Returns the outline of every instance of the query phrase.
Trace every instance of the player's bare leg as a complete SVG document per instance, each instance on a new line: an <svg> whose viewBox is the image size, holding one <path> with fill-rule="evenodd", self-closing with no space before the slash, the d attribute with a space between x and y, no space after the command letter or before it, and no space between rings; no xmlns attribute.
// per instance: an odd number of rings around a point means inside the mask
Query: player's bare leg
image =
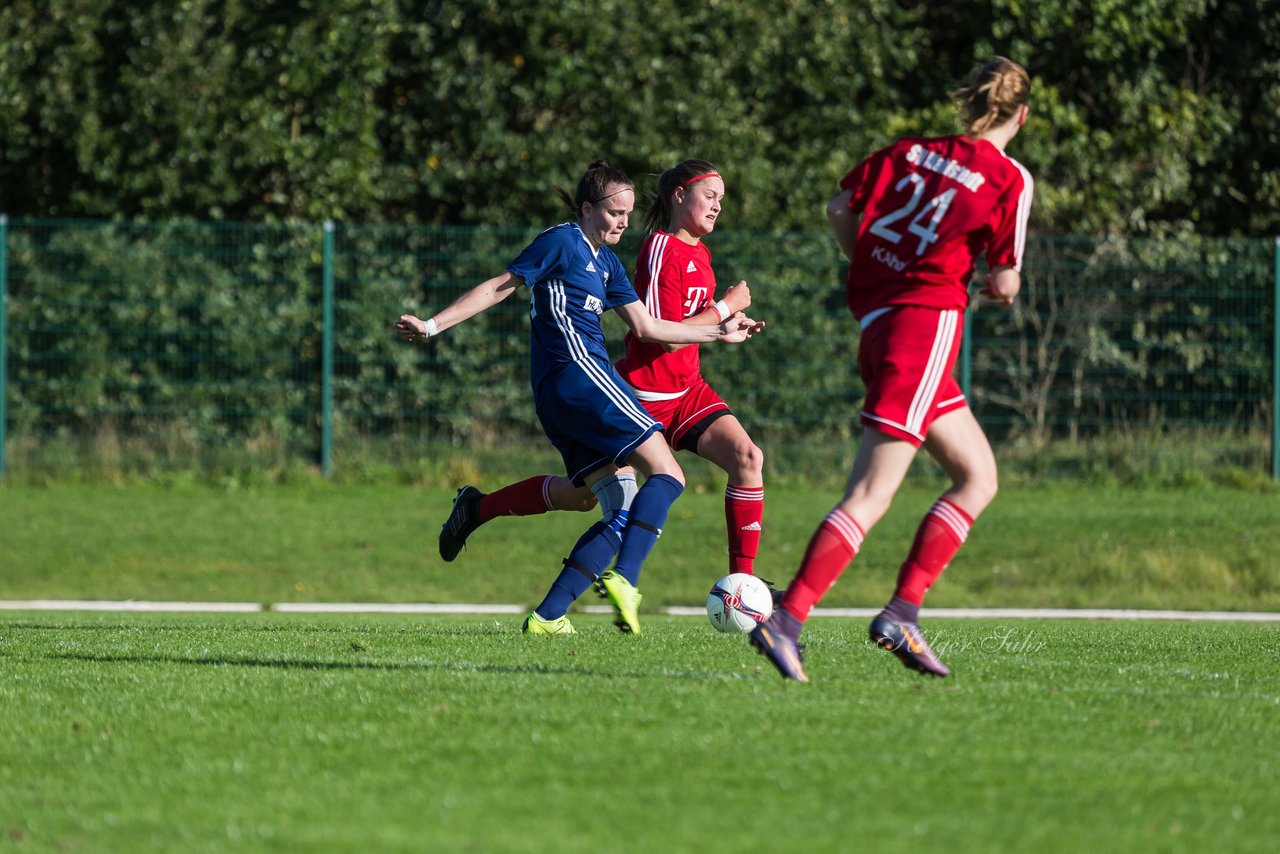
<svg viewBox="0 0 1280 854"><path fill-rule="evenodd" d="M875 643L895 653L905 666L927 675L946 676L950 672L929 646L918 624L920 605L928 588L934 583L966 538L973 519L987 507L996 494L997 473L994 455L984 433L970 409L964 408L943 415L931 425L924 447L939 463L954 483L930 509L921 523L910 553L901 568L894 596L871 624L868 634Z"/></svg>
<svg viewBox="0 0 1280 854"><path fill-rule="evenodd" d="M731 483L752 487L763 487L764 453L754 443L736 417L732 415L725 415L712 422L699 439L696 453L716 464L728 474Z"/></svg>
<svg viewBox="0 0 1280 854"><path fill-rule="evenodd" d="M858 522L864 532L869 532L885 515L908 472L917 450L912 444L868 427L863 432L855 462L846 485L844 496L838 507Z"/></svg>
<svg viewBox="0 0 1280 854"><path fill-rule="evenodd" d="M722 468L728 475L725 493L725 512L728 548L728 572L755 574L755 561L758 554L764 513L763 452L752 440L735 416L725 414L712 422L698 440L697 453ZM775 607L782 594L774 588Z"/></svg>
<svg viewBox="0 0 1280 854"><path fill-rule="evenodd" d="M597 505L597 500L590 486L575 486L569 478L561 476L553 476L546 488L550 509L560 511L568 511L585 512L594 509Z"/></svg>
<svg viewBox="0 0 1280 854"><path fill-rule="evenodd" d="M944 414L932 424L923 447L940 465L952 480L953 486L943 495L975 518L994 500L998 486L997 464L989 441L970 409L966 407Z"/></svg>

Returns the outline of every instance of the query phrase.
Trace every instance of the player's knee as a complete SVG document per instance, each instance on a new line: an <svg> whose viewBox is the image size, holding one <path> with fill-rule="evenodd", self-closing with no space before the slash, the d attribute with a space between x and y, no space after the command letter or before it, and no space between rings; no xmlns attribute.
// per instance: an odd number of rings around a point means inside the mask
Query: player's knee
<svg viewBox="0 0 1280 854"><path fill-rule="evenodd" d="M753 477L758 479L762 475L764 462L764 452L757 446L749 441L736 449L736 458L740 477Z"/></svg>
<svg viewBox="0 0 1280 854"><path fill-rule="evenodd" d="M654 470L650 476L662 474L676 481L682 489L685 487L686 483L683 471L678 464L673 462L671 466L664 467L660 470Z"/></svg>
<svg viewBox="0 0 1280 854"><path fill-rule="evenodd" d="M998 492L998 477L993 469L989 474L979 479L976 484L977 495L975 496L975 500L978 506L984 508L993 502Z"/></svg>
<svg viewBox="0 0 1280 854"><path fill-rule="evenodd" d="M886 490L870 490L863 488L865 484L859 484L857 488L850 491L838 506L849 515L867 532L885 516L893 503L894 492Z"/></svg>
<svg viewBox="0 0 1280 854"><path fill-rule="evenodd" d="M975 517L994 501L998 491L998 480L995 469L970 472L956 484L956 490L958 497L969 512Z"/></svg>

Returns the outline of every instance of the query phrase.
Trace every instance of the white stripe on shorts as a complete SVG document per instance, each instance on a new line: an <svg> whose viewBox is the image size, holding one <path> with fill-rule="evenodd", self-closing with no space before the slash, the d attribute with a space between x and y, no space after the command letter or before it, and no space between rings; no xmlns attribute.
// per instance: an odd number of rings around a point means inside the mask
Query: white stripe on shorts
<svg viewBox="0 0 1280 854"><path fill-rule="evenodd" d="M925 416L936 395L945 372L946 364L954 338L959 313L955 310L947 310L939 313L939 319L934 341L926 365L923 377L910 406L907 416L908 431L914 435L921 435Z"/></svg>

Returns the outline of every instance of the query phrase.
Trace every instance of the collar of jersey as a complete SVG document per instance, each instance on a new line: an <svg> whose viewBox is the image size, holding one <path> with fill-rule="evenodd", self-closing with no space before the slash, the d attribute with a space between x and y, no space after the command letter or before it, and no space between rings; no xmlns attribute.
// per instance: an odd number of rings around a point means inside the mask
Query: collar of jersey
<svg viewBox="0 0 1280 854"><path fill-rule="evenodd" d="M576 221L571 223L574 228L579 231L580 236L587 245L592 254L593 258L598 258L598 249L592 246L591 242L587 239L585 235L581 230L580 226Z"/></svg>

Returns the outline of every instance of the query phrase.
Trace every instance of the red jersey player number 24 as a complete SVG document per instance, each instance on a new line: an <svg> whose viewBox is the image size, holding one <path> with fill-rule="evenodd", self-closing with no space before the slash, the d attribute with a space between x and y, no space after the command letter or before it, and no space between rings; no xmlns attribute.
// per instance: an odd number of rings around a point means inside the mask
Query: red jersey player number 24
<svg viewBox="0 0 1280 854"><path fill-rule="evenodd" d="M1031 177L1022 166L988 141L959 135L936 138L906 138L870 156L846 176L840 186L853 192L849 208L864 215L847 284L849 307L859 319L875 309L897 304L964 309L968 300L967 284L979 252L984 249L988 265L1020 268L1026 233L1026 206L1020 200L1030 198Z"/></svg>

